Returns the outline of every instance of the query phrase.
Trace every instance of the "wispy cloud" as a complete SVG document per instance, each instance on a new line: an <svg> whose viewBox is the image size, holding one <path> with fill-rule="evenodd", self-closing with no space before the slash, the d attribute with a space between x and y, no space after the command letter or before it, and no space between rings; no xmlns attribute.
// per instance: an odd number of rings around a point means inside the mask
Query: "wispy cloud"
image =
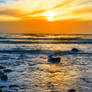
<svg viewBox="0 0 92 92"><path fill-rule="evenodd" d="M54 13L55 19L56 20L71 19L75 19L88 20L92 20L92 0L0 0L0 17L4 16L3 17L7 16L6 17L5 19L7 20L7 19L11 21L11 18L13 21L13 18L17 20L19 19L23 19L25 16L25 18L29 16L29 19L33 19L31 18L32 16L39 17L40 15L40 18L46 15L43 14L45 14L49 11ZM86 16L87 14L87 18Z"/></svg>

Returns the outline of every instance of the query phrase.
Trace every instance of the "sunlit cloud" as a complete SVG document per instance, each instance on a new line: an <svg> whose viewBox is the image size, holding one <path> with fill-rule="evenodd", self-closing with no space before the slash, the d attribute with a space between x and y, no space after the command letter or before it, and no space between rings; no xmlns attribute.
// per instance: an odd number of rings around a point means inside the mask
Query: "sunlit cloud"
<svg viewBox="0 0 92 92"><path fill-rule="evenodd" d="M14 21L16 20L17 22L20 18L22 20L26 19L28 20L35 19L39 19L51 21L57 21L71 19L88 20L92 20L92 0L47 0L49 1L45 0L0 0L0 16L3 17L2 20L4 19L5 22L5 20L9 20L9 21L14 19ZM1 21L1 17L0 19ZM6 16L8 17L5 17Z"/></svg>
<svg viewBox="0 0 92 92"><path fill-rule="evenodd" d="M8 16L4 15L0 15L0 22L5 21L19 21L21 19L18 17Z"/></svg>

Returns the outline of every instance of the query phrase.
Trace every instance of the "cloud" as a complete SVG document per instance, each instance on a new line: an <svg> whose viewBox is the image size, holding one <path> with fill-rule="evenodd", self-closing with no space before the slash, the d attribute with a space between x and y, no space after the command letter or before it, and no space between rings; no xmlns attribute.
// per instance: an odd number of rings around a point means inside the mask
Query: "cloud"
<svg viewBox="0 0 92 92"><path fill-rule="evenodd" d="M4 15L0 15L0 22L5 21L19 21L21 19L18 17L16 17Z"/></svg>
<svg viewBox="0 0 92 92"><path fill-rule="evenodd" d="M16 16L17 17L22 15L22 12L20 10L12 9L4 9L6 10L1 10L0 13L0 15L5 15L12 16Z"/></svg>
<svg viewBox="0 0 92 92"><path fill-rule="evenodd" d="M88 13L92 13L92 8L88 7L85 7L80 9L76 9L72 12L75 14L83 14Z"/></svg>
<svg viewBox="0 0 92 92"><path fill-rule="evenodd" d="M26 32L37 33L48 33L46 32L53 33L61 33L62 30L62 33L92 33L92 0L0 0L0 27L1 32L13 32L17 33L19 32L23 32L28 33ZM46 17L47 19L50 15L52 17L57 21L50 22L44 21Z"/></svg>
<svg viewBox="0 0 92 92"><path fill-rule="evenodd" d="M53 12L55 14L56 20L68 19L68 18L70 19L75 18L75 19L79 18L84 20L85 19L92 20L92 16L91 18L92 12L92 0L48 0L50 1L44 0L0 0L0 16L8 16L13 17L20 18L22 19L23 17L27 18L25 17L30 16L29 19L33 19L31 18L33 15L37 17L38 16L39 18L39 16L43 18L42 16L44 16L44 12L45 13L49 11ZM86 15L90 16L88 17L90 18L86 18Z"/></svg>

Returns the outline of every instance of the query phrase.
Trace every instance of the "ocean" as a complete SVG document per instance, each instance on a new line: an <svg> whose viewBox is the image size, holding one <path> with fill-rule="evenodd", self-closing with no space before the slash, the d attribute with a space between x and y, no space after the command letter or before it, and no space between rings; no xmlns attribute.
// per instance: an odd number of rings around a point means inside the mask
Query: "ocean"
<svg viewBox="0 0 92 92"><path fill-rule="evenodd" d="M0 66L4 66L7 69L13 70L10 72L5 72L4 71L4 69L0 69L0 72L4 72L5 75L9 76L7 80L0 80L0 89L4 91L2 92L72 92L68 90L74 89L76 91L72 91L75 92L92 92L92 35L90 34L61 34L63 35L59 34L0 34ZM50 55L57 56L61 58L61 62L59 64L49 63L48 60L48 56ZM70 51L73 49L71 48L76 48L80 51L76 52Z"/></svg>

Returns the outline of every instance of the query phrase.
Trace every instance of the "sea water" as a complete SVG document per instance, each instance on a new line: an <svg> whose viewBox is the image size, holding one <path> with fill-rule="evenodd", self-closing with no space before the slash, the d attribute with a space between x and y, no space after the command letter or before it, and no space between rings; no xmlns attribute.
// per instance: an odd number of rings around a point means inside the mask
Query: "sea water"
<svg viewBox="0 0 92 92"><path fill-rule="evenodd" d="M0 89L1 89L5 92L67 92L71 89L77 90L75 91L78 92L92 92L92 35L84 34L85 35L79 34L72 35L50 34L0 34L0 65L12 70L12 72L8 73L4 73L8 76L8 80L6 81L4 81L0 80ZM48 55L52 55L57 56L61 58L61 60L60 64L58 64L48 63ZM79 52L71 52L72 48L76 48L79 49ZM0 71L3 71L1 68Z"/></svg>

